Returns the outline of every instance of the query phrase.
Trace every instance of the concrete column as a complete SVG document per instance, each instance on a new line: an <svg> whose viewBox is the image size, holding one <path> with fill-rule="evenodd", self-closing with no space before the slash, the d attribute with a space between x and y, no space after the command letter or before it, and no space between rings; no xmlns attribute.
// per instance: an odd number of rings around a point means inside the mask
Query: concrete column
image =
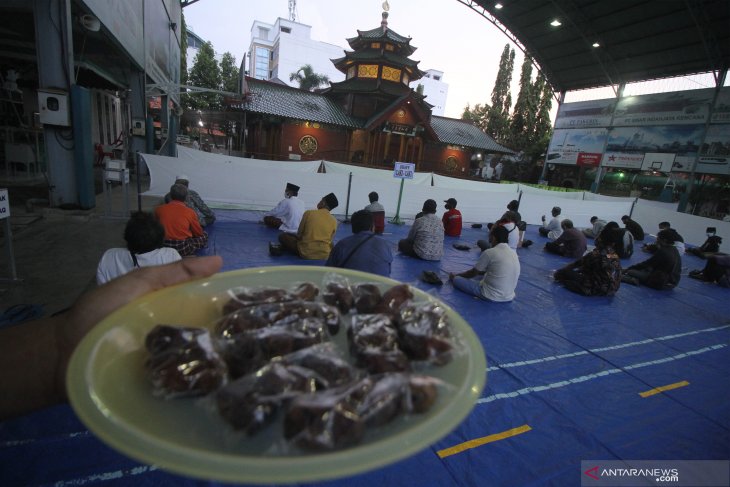
<svg viewBox="0 0 730 487"><path fill-rule="evenodd" d="M74 70L70 4L70 0L33 0L39 89L54 89L66 92L70 98ZM73 132L71 127L44 125L43 129L51 206L56 207L62 205L79 205L74 162Z"/></svg>
<svg viewBox="0 0 730 487"><path fill-rule="evenodd" d="M141 121L142 125L146 127L146 114L147 110L145 90L145 76L144 72L133 70L130 74L130 92L127 98L130 107L131 119L131 126L134 126L134 122ZM130 146L129 151L132 155L139 151L143 153L147 152L146 136L139 136L130 134L129 139ZM139 175L146 175L148 172L145 164L140 162Z"/></svg>

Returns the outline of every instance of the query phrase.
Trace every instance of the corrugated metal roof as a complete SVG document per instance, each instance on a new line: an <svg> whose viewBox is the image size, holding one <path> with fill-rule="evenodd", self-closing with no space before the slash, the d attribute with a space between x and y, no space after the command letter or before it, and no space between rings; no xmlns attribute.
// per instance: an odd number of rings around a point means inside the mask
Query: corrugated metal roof
<svg viewBox="0 0 730 487"><path fill-rule="evenodd" d="M247 81L249 94L244 102L230 107L230 108L289 118L343 126L353 128L362 128L363 121L347 115L335 102L320 94L301 90L287 86L283 86L273 83L249 78Z"/></svg>
<svg viewBox="0 0 730 487"><path fill-rule="evenodd" d="M495 142L492 138L470 122L451 118L431 116L431 125L440 142L453 145L458 145L485 150L491 152L507 153L511 154L515 152Z"/></svg>

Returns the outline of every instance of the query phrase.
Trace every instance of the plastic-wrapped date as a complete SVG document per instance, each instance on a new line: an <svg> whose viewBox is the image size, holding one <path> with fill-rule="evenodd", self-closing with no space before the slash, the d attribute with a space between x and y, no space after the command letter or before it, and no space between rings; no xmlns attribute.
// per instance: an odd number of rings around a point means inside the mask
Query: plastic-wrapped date
<svg viewBox="0 0 730 487"><path fill-rule="evenodd" d="M323 319L331 335L335 335L339 331L340 321L340 313L335 307L322 303L310 301L290 301L282 303L269 303L249 306L235 311L223 317L216 326L216 333L223 338L230 338L239 333L258 329L274 325L281 320L293 321L300 318L313 317Z"/></svg>
<svg viewBox="0 0 730 487"><path fill-rule="evenodd" d="M401 306L396 322L399 336L399 346L407 354L410 359L417 360L427 360L438 365L442 365L450 361L452 347L450 330L444 308L436 303L411 303Z"/></svg>
<svg viewBox="0 0 730 487"><path fill-rule="evenodd" d="M175 397L203 395L214 391L227 381L227 366L214 348L209 331L206 329L167 325L158 325L146 336L145 345L150 354L145 364L148 377L153 387L153 394L169 398Z"/></svg>

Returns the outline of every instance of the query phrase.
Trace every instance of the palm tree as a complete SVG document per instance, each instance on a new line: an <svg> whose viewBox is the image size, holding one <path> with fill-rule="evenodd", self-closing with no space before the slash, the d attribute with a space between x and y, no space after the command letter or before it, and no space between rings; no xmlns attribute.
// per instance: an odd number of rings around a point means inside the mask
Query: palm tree
<svg viewBox="0 0 730 487"><path fill-rule="evenodd" d="M307 63L295 72L290 74L290 81L297 81L299 84L299 88L303 90L311 91L329 82L328 76L315 73L311 65Z"/></svg>

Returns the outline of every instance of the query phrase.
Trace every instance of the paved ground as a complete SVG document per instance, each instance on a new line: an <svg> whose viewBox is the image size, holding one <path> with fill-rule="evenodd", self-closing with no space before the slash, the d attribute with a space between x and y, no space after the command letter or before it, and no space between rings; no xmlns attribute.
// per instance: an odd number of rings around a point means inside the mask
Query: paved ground
<svg viewBox="0 0 730 487"><path fill-rule="evenodd" d="M0 221L0 312L15 304L34 304L43 306L44 315L51 314L70 306L83 291L94 284L96 267L103 252L110 247L126 246L122 236L126 219L122 217L110 218L105 216L106 200L103 193L98 195L96 208L87 211L50 209L39 206L26 206L27 192L15 191L15 199L11 191L11 215L10 220L17 281L11 282L12 271L7 252L4 219ZM111 205L112 212L121 214L124 202L120 185L112 190ZM136 209L136 183L132 182L129 191L129 208ZM143 209L151 209L156 202L152 199L143 198ZM143 182L145 188L149 185Z"/></svg>

